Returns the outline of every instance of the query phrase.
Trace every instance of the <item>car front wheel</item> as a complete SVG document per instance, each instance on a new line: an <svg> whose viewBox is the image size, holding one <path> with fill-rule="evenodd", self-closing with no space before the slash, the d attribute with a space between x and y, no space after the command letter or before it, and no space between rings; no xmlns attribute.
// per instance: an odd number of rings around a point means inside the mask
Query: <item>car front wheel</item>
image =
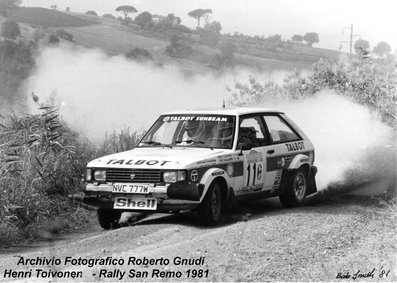
<svg viewBox="0 0 397 283"><path fill-rule="evenodd" d="M120 226L118 222L121 216L121 212L117 210L111 209L109 209L99 208L97 212L98 218L99 223L102 228L108 230L108 229L112 229L119 228Z"/></svg>
<svg viewBox="0 0 397 283"><path fill-rule="evenodd" d="M211 184L203 201L199 207L197 211L198 221L200 225L211 226L216 225L220 221L222 213L222 196L221 185L216 182Z"/></svg>
<svg viewBox="0 0 397 283"><path fill-rule="evenodd" d="M303 169L299 169L294 171L287 184L287 188L283 194L279 196L280 200L284 207L294 207L299 206L304 204L307 192L308 184L307 177Z"/></svg>

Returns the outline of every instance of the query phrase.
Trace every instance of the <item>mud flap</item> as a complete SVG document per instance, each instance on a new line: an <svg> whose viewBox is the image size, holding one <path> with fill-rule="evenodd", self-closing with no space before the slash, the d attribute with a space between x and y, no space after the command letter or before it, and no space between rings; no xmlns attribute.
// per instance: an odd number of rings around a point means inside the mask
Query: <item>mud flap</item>
<svg viewBox="0 0 397 283"><path fill-rule="evenodd" d="M180 182L178 182L170 185L167 190L167 194L169 198L175 199L188 200L196 201L200 200L200 198L204 188L204 184L191 184Z"/></svg>
<svg viewBox="0 0 397 283"><path fill-rule="evenodd" d="M308 190L307 195L309 195L317 192L317 187L316 185L315 176L317 172L317 168L316 166L312 166L310 172L309 171L308 182Z"/></svg>

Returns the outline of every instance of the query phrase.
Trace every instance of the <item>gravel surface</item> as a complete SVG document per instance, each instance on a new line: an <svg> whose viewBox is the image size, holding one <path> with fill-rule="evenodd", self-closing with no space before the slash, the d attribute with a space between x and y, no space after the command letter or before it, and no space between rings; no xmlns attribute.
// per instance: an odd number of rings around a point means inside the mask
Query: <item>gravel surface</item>
<svg viewBox="0 0 397 283"><path fill-rule="evenodd" d="M120 281L120 273L125 272L121 281L397 281L396 234L396 220L395 207L375 199L351 198L336 198L299 208L291 209L282 208L277 198L245 203L241 205L240 212L225 214L222 225L212 228L196 227L194 213L182 213L177 215L155 214L143 219L132 225L115 230L103 231L96 223L85 231L27 247L3 250L0 259L0 281L74 281ZM113 264L95 266L63 264L67 257L91 259L111 258L124 260L124 264ZM36 269L59 271L70 271L81 272L81 277L76 279L66 278L36 278ZM59 259L61 264L26 265L18 264L21 259L35 258ZM32 273L31 277L14 279L9 277L4 278L5 270L20 271L31 269ZM188 265L181 265L177 262L181 259L195 259ZM157 260L157 264L144 263L136 265L145 259ZM129 260L134 257L136 262L128 264ZM168 278L158 278L164 270L162 275ZM167 258L169 263L165 264Z"/></svg>

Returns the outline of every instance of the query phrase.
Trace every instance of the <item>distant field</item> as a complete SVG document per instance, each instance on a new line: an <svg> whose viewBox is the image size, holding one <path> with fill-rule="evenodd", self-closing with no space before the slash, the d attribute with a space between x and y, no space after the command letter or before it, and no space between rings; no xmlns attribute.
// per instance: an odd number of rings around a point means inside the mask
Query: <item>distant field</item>
<svg viewBox="0 0 397 283"><path fill-rule="evenodd" d="M98 23L97 21L89 19L85 19L54 10L47 9L35 7L30 8L22 7L16 11L10 18L18 22L39 26L52 27L74 27L85 26Z"/></svg>
<svg viewBox="0 0 397 283"><path fill-rule="evenodd" d="M75 43L90 48L99 48L111 55L124 54L134 48L144 48L152 53L155 63L161 65L177 65L188 73L201 73L221 71L221 66L214 64L215 57L222 52L219 47L211 47L202 43L193 36L185 35L187 44L193 48L193 54L186 58L174 58L166 55L164 51L169 44L173 30L161 32L141 28L135 25L123 25L117 20L73 12L63 12L41 8L32 7L19 9L13 16L14 20L25 24L23 32L24 38L30 38L34 27L43 26L56 29L61 27L72 34ZM341 53L337 51L310 47L302 45L295 45L289 48L271 50L266 47L266 43L249 39L228 38L234 41L239 48L235 55L235 64L242 67L265 71L303 69L310 69L311 65L322 57L335 62Z"/></svg>

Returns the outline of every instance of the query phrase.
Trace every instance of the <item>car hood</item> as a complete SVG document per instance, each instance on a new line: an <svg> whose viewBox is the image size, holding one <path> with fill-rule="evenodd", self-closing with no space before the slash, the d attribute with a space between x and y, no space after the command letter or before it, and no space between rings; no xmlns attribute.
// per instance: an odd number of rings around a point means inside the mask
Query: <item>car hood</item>
<svg viewBox="0 0 397 283"><path fill-rule="evenodd" d="M88 163L87 167L94 168L129 168L152 169L188 169L202 163L216 162L218 156L221 156L225 154L230 154L231 150L217 149L203 148L173 147L175 148L161 147L149 147L147 148L136 148L132 150L105 156L98 158Z"/></svg>

